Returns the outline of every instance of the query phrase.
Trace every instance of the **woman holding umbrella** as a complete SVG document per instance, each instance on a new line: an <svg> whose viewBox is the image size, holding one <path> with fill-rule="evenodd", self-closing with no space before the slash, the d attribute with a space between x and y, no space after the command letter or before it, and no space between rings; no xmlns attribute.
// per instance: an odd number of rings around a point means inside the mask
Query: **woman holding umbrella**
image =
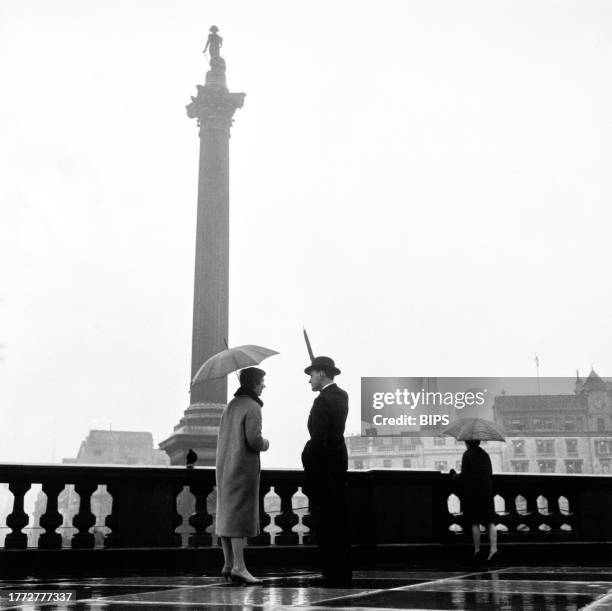
<svg viewBox="0 0 612 611"><path fill-rule="evenodd" d="M216 533L221 539L224 557L222 575L226 580L249 584L262 583L247 570L244 559L245 538L257 535L259 531L259 502L260 452L269 449L269 441L262 437L261 396L264 386L265 371L252 366L279 352L255 345L242 345L219 352L208 359L198 370L192 380L192 386L210 380L219 379L242 368L239 377L240 386L223 412L219 430L216 455L216 486L217 490Z"/></svg>
<svg viewBox="0 0 612 611"><path fill-rule="evenodd" d="M480 524L485 525L488 531L490 546L490 551L487 558L488 562L496 560L498 555L496 522L497 516L494 506L494 498L491 461L487 452L480 447L480 441L484 439L504 441L503 435L490 422L477 418L471 418L451 424L444 432L464 441L467 448L463 455L460 475L451 469L450 473L453 478L458 480L461 488L461 496L462 510L467 523L471 525L472 538L474 547L474 559L478 559L480 552L480 541L481 537Z"/></svg>
<svg viewBox="0 0 612 611"><path fill-rule="evenodd" d="M222 575L226 580L249 584L258 584L262 581L257 579L247 570L244 559L244 548L245 538L257 535L259 531L259 502L260 452L269 449L269 442L262 437L261 394L265 386L264 381L265 371L250 366L239 373L240 387L222 414L219 432L216 457L217 510L216 517L216 533L221 539L224 557Z"/></svg>

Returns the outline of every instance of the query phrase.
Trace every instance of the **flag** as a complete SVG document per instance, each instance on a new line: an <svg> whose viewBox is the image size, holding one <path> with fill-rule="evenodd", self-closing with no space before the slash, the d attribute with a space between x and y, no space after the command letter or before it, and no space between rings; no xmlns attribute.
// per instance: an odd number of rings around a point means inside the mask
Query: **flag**
<svg viewBox="0 0 612 611"><path fill-rule="evenodd" d="M308 335L304 327L303 328L303 333L307 348L308 352L311 362L315 359L314 355L310 342Z"/></svg>

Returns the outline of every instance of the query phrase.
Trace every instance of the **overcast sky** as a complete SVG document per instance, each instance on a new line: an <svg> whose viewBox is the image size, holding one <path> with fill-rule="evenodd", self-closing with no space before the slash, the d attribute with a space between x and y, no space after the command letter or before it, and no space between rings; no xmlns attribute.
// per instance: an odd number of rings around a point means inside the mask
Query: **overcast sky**
<svg viewBox="0 0 612 611"><path fill-rule="evenodd" d="M198 160L198 128L184 111L208 67L202 52L210 24L220 28L230 90L246 92L245 107L236 113L231 142L230 345L257 343L282 353L265 362L264 431L272 447L262 458L263 467L297 467L313 395L302 371L308 361L300 329L306 324L316 353L331 355L344 372L336 381L350 392L349 432L358 432L360 376L534 376L534 353L539 354L541 375L572 376L577 369L611 375L612 145L612 5L608 2L319 1L301 2L40 1L4 0L0 5L0 402L0 461L48 462L75 455L90 428L152 431L156 444L168 436L188 405Z"/></svg>

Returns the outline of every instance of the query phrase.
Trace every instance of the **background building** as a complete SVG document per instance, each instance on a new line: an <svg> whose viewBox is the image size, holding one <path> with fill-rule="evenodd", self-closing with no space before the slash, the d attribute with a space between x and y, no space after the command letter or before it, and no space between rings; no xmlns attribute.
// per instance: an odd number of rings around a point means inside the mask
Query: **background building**
<svg viewBox="0 0 612 611"><path fill-rule="evenodd" d="M152 433L146 432L99 430L92 430L81 444L76 458L66 458L62 460L62 464L91 464L140 465L168 465L170 461L166 453L154 447Z"/></svg>
<svg viewBox="0 0 612 611"><path fill-rule="evenodd" d="M462 455L466 448L464 442L459 442L451 437L443 435L432 437L398 436L364 437L360 435L346 437L350 469L400 469L404 468L419 469L435 469L445 473L452 468L460 472ZM483 446L490 455L494 472L502 470L502 444L498 442L483 442Z"/></svg>
<svg viewBox="0 0 612 611"><path fill-rule="evenodd" d="M399 469L403 468L420 469L433 469L443 472L453 469L460 471L462 456L466 448L465 443L457 441L452 437L441 434L445 426L440 425L428 428L430 435L393 434L394 427L374 426L365 429L371 436L348 436L346 440L349 457L349 469ZM439 392L449 389L444 386L450 379L433 377L416 378L415 389L422 389L427 392ZM452 412L451 419L476 416L488 419L492 418L492 403L490 402L473 411L468 407ZM502 471L502 450L500 442L484 442L483 446L490 455L494 471ZM493 391L492 378L470 378L470 390L476 391L486 387ZM432 407L431 415L436 414L437 410Z"/></svg>
<svg viewBox="0 0 612 611"><path fill-rule="evenodd" d="M492 405L492 418L506 433L506 443L490 442L483 445L491 457L493 470L497 472L582 473L600 474L612 472L612 383L602 378L592 369L589 375L584 381L577 373L573 394L508 394L501 388ZM447 436L423 437L374 436L366 437L355 435L346 438L349 455L349 467L353 469L414 468L448 471L451 467L459 471L465 444Z"/></svg>
<svg viewBox="0 0 612 611"><path fill-rule="evenodd" d="M592 369L589 376L582 381L577 373L574 394L560 395L503 395L496 397L493 408L495 421L502 425L507 435L507 443L503 445L503 470L515 472L568 473L610 473L612 460L612 384L603 379Z"/></svg>

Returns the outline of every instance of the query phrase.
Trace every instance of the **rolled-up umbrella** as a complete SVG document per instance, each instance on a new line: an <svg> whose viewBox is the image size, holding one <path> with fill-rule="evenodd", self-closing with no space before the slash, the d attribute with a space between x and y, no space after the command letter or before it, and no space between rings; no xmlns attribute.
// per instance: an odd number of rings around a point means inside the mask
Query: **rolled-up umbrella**
<svg viewBox="0 0 612 611"><path fill-rule="evenodd" d="M500 429L494 423L484 419L478 418L464 418L450 423L441 433L452 436L461 441L475 440L488 441L506 441Z"/></svg>
<svg viewBox="0 0 612 611"><path fill-rule="evenodd" d="M198 383L209 380L222 378L230 373L246 367L257 365L267 358L280 353L267 348L255 345L244 345L227 349L216 354L209 358L198 370L194 376L191 384L192 386Z"/></svg>
<svg viewBox="0 0 612 611"><path fill-rule="evenodd" d="M308 335L304 327L303 328L303 333L307 349L311 362L315 359L314 355Z"/></svg>

